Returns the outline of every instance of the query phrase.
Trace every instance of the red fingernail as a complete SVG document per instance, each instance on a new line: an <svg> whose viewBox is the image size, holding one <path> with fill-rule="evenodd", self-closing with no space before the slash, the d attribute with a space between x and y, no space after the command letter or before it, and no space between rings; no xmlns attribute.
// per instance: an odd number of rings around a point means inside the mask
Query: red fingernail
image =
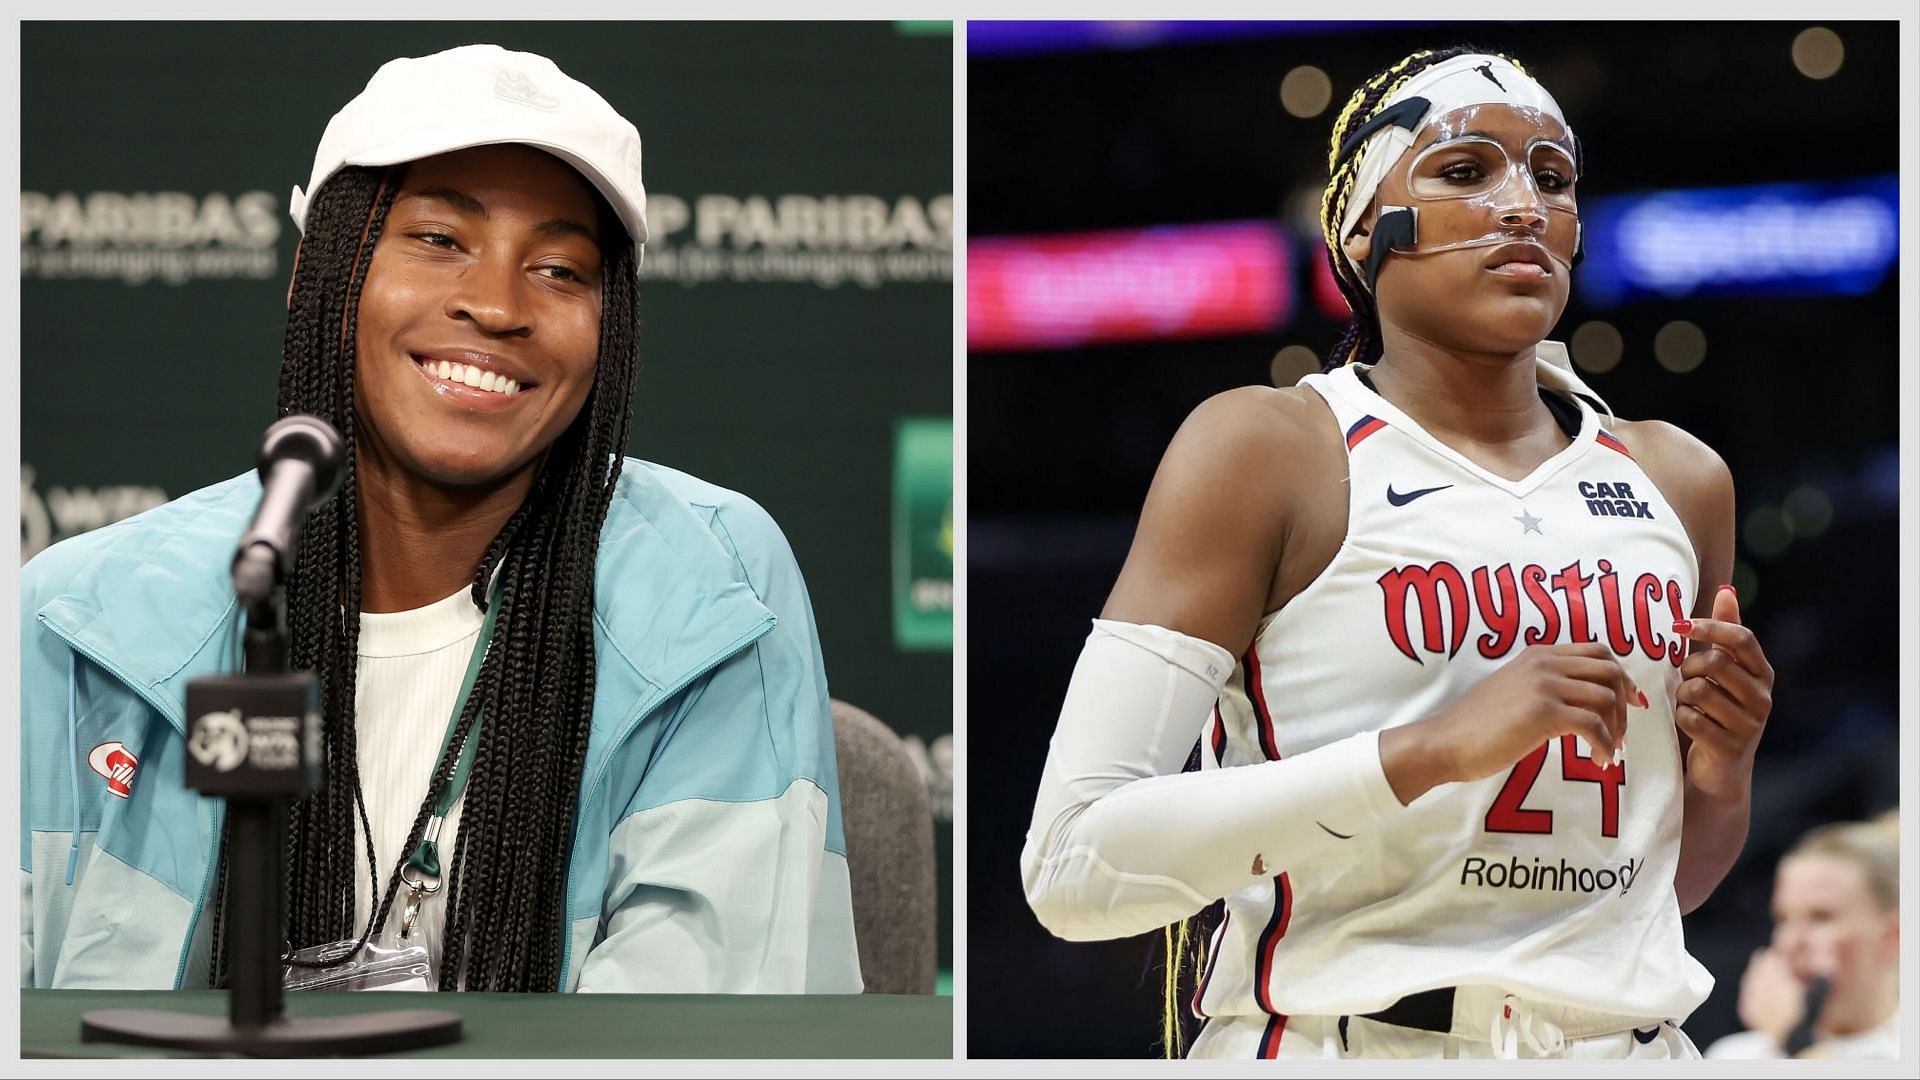
<svg viewBox="0 0 1920 1080"><path fill-rule="evenodd" d="M1647 708L1649 704L1648 700L1643 691L1636 690L1637 702L1638 706L1642 708Z"/></svg>
<svg viewBox="0 0 1920 1080"><path fill-rule="evenodd" d="M1720 588L1725 591L1732 592L1737 596L1737 589L1730 583L1728 584L1723 584Z"/></svg>
<svg viewBox="0 0 1920 1080"><path fill-rule="evenodd" d="M1692 621L1687 619L1674 620L1673 627L1673 632L1683 636L1690 635L1693 627Z"/></svg>

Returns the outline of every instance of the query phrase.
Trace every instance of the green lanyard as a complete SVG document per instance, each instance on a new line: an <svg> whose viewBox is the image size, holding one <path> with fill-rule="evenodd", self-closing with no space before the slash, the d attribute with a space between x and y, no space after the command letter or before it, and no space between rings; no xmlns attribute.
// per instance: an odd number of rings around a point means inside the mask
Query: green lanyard
<svg viewBox="0 0 1920 1080"><path fill-rule="evenodd" d="M418 916L420 899L423 895L438 891L442 874L438 845L438 836L445 817L459 800L469 777L476 754L483 715L477 715L463 742L454 771L445 789L434 803L421 840L402 868L402 878L411 889L403 925L403 936L408 936ZM476 682L493 635L500 607L497 579L489 598L488 608L461 687L452 710L440 750L435 759L436 765L444 760L457 730L459 720ZM435 879L430 888L425 881ZM409 869L419 876L408 875Z"/></svg>

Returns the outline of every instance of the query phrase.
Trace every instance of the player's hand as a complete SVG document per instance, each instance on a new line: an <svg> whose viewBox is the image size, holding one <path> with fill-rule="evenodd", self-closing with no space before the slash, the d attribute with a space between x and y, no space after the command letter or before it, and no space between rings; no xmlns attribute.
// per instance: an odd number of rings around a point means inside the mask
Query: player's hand
<svg viewBox="0 0 1920 1080"><path fill-rule="evenodd" d="M1473 780L1511 769L1517 761L1554 737L1572 733L1584 739L1596 764L1612 767L1624 746L1628 708L1646 708L1646 700L1607 645L1596 643L1529 646L1446 708L1420 721L1381 732L1381 756L1389 781L1404 804L1441 782Z"/></svg>
<svg viewBox="0 0 1920 1080"><path fill-rule="evenodd" d="M1679 668L1683 679L1675 695L1675 724L1690 741L1685 760L1687 782L1710 795L1742 792L1750 782L1755 751L1771 709L1774 672L1754 634L1741 623L1736 592L1724 585L1713 599L1712 618L1677 622L1673 630L1697 643Z"/></svg>
<svg viewBox="0 0 1920 1080"><path fill-rule="evenodd" d="M1791 1034L1801 1021L1805 1008L1805 990L1784 958L1770 947L1755 950L1741 979L1736 1009L1741 1022L1749 1029L1769 1036L1778 1047L1784 1048Z"/></svg>

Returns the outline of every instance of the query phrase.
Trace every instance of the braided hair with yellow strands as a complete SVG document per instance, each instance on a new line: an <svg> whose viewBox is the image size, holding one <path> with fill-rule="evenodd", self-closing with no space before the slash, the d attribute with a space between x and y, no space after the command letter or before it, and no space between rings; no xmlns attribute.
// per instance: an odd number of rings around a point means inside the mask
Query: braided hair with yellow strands
<svg viewBox="0 0 1920 1080"><path fill-rule="evenodd" d="M1364 81L1351 95L1332 126L1328 160L1329 178L1323 193L1320 221L1326 254L1336 282L1352 313L1346 329L1325 360L1326 371L1352 362L1373 363L1381 357L1383 345L1377 309L1372 294L1345 257L1340 244L1339 228L1355 188L1360 155L1358 144L1342 157L1340 151L1357 130L1368 123L1402 85L1430 67L1465 54L1497 55L1525 71L1517 61L1498 52L1464 44L1437 50L1418 50ZM1161 1043L1166 1058L1184 1058L1189 1041L1188 1024L1200 1020L1198 994L1183 1008L1184 985L1199 986L1207 966L1208 943L1225 905L1218 901L1196 915L1163 928L1164 965L1161 971L1163 997ZM1188 772L1199 767L1198 746L1187 764Z"/></svg>
<svg viewBox="0 0 1920 1080"><path fill-rule="evenodd" d="M1358 144L1342 157L1341 151L1354 132L1366 124L1404 83L1428 68L1463 54L1499 56L1524 73L1525 67L1508 55L1470 45L1457 45L1445 49L1417 51L1365 81L1350 97L1335 121L1331 134L1328 156L1329 178L1323 193L1320 222L1325 250L1336 282L1352 313L1344 333L1328 354L1323 368L1330 371L1347 363L1373 363L1381 357L1383 347L1376 304L1370 291L1343 254L1339 230L1354 191L1360 157ZM1578 142L1575 143L1576 167L1580 167Z"/></svg>

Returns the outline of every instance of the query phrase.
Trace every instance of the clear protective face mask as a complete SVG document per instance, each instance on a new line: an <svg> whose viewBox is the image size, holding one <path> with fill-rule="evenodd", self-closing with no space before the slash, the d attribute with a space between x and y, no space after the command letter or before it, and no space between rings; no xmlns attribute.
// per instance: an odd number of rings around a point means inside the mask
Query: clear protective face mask
<svg viewBox="0 0 1920 1080"><path fill-rule="evenodd" d="M1407 152L1402 176L1415 214L1414 243L1392 245L1394 255L1419 257L1449 251L1526 241L1538 244L1563 272L1572 268L1581 233L1574 191L1578 177L1570 138L1556 119L1535 110L1502 105L1475 105L1454 110L1430 121L1416 138L1416 149ZM1516 142L1515 114L1534 130ZM1431 131L1433 141L1420 145Z"/></svg>

